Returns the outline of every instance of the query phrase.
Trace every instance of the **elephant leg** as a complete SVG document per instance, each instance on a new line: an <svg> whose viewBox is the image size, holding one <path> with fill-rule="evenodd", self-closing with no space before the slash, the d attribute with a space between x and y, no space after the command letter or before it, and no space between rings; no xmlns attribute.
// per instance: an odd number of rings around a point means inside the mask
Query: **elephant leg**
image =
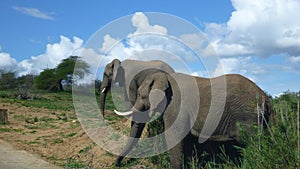
<svg viewBox="0 0 300 169"><path fill-rule="evenodd" d="M120 166L123 159L133 148L137 143L140 137L145 126L145 123L137 123L133 121L131 123L131 129L130 136L125 147L124 148L122 152L119 156L116 161L116 166Z"/></svg>
<svg viewBox="0 0 300 169"><path fill-rule="evenodd" d="M175 129L170 129L169 131L165 133L165 137L166 143L170 150L169 151L170 160L171 168L174 169L180 169L184 166L182 165L183 159L183 147L184 145L183 140L179 141L179 143L177 143L180 136L179 137L178 133L182 133L180 131L176 132ZM172 124L171 125L168 120L167 122L164 118L165 124L165 128L168 129ZM169 147L175 144L177 145L171 148Z"/></svg>
<svg viewBox="0 0 300 169"><path fill-rule="evenodd" d="M194 159L194 156L198 155L196 154L198 153L194 151L196 151L194 145L195 147L195 141L196 139L190 134L188 134L183 141L183 146L184 162L184 168L189 168L189 164L190 166Z"/></svg>
<svg viewBox="0 0 300 169"><path fill-rule="evenodd" d="M181 169L182 167L182 157L183 143L181 142L178 144L169 151L170 159L171 168L174 169Z"/></svg>

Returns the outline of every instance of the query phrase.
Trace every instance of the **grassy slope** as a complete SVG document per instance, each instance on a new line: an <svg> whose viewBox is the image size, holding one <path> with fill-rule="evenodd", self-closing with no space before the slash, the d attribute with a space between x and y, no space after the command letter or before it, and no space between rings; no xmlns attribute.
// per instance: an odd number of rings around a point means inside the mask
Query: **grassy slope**
<svg viewBox="0 0 300 169"><path fill-rule="evenodd" d="M14 105L17 107L26 107L29 109L37 109L36 111L43 109L48 110L48 114L23 114L10 111L9 113L14 122L24 124L18 128L8 125L0 125L0 136L10 138L10 141L15 141L21 144L29 150L31 146L47 144L53 145L60 144L64 145L63 143L74 140L79 139L78 134L85 135L80 127L78 122L72 123L76 118L74 111L72 100L72 95L69 93L38 93L40 100L20 100L16 99L13 93L5 91L0 91L0 103L4 106ZM297 114L298 109L296 103L300 99L292 95L289 97L278 98L273 101L273 105L276 110L276 123L270 127L269 133L256 132L258 133L251 137L244 137L248 143L248 147L242 150L244 158L240 166L235 166L231 161L226 159L226 157L222 157L226 162L220 165L216 165L212 162L206 163L205 168L296 168L300 167L298 144L299 144L298 127L299 120ZM100 168L104 167L101 163L94 162L101 159L90 158L89 155L99 151L94 147L98 147L92 141L88 141L78 148L74 148L77 152L78 156L71 154L67 158L60 159L56 156L47 154L46 159L51 162L66 166L66 168L78 168L87 167ZM145 165L148 167L169 168L168 157L167 152L163 155L152 157L147 159L131 160L125 160L124 168L141 165ZM43 130L58 130L54 134L57 137L51 137L47 138L46 135L39 134L33 139L13 139L14 135L27 135L32 135L36 133L40 133L41 128ZM119 124L121 119L109 112L106 118L111 125ZM116 156L105 153L97 157L107 160L114 160ZM111 110L114 108L111 97L108 97L107 108ZM57 127L66 123L70 129L73 126L75 130L69 130ZM199 165L196 161L191 168L195 168ZM112 162L109 162L105 167L112 167ZM68 133L63 133L59 130L72 131ZM88 137L83 138L88 139Z"/></svg>

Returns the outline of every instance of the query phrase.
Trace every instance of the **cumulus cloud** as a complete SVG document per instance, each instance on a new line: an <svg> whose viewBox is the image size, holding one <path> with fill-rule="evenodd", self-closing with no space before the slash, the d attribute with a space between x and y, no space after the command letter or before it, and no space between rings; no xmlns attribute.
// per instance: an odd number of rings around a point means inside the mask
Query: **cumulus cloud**
<svg viewBox="0 0 300 169"><path fill-rule="evenodd" d="M285 53L292 55L300 55L300 20L298 19L298 15L300 8L300 1L292 0L287 1L285 0L248 0L242 1L236 0L232 0L232 4L235 10L233 11L229 20L226 24L222 24L210 23L206 25L205 31L210 40L211 40L214 47L221 56L232 56L253 55L265 57L276 54Z"/></svg>
<svg viewBox="0 0 300 169"><path fill-rule="evenodd" d="M17 11L30 16L41 19L48 20L54 20L55 18L53 17L54 13L53 12L49 13L43 12L36 8L21 7L17 6L13 6L12 8Z"/></svg>
<svg viewBox="0 0 300 169"><path fill-rule="evenodd" d="M161 41L163 38L159 38L152 34L150 35L146 33L157 33L161 35L167 35L167 28L160 25L150 25L148 18L144 13L140 12L136 12L131 19L132 25L137 29L132 33L128 33L126 39L121 40L113 37L107 33L103 38L103 42L100 51L103 54L107 54L104 60L111 60L115 58L118 58L122 60L127 58L136 59L147 60L146 56L139 58L136 57L141 56L140 52L148 49L152 49L162 50L167 46L162 45ZM109 51L109 54L105 53Z"/></svg>
<svg viewBox="0 0 300 169"><path fill-rule="evenodd" d="M147 17L144 13L140 12L136 12L133 16L131 20L133 26L137 28L136 29L135 33L128 35L130 36L142 33L154 33L167 34L167 29L164 27L160 25L150 25L149 21Z"/></svg>
<svg viewBox="0 0 300 169"><path fill-rule="evenodd" d="M18 63L18 71L19 75L33 74L37 74L41 72L44 69L49 68L53 68L59 64L62 60L72 55L79 55L83 44L83 40L77 37L73 37L73 41L70 39L64 36L60 36L60 41L59 43L49 44L47 45L45 53L35 56L33 56L29 59L24 60Z"/></svg>
<svg viewBox="0 0 300 169"><path fill-rule="evenodd" d="M126 38L121 40L114 37L108 34L103 37L103 42L100 50L103 54L107 54L105 60L109 61L115 58L124 59L154 60L157 59L164 60L170 62L175 61L179 62L178 59L183 59L183 61L189 62L194 61L195 55L192 50L191 50L181 42L184 41L190 47L195 48L199 46L196 44L200 38L203 41L204 37L200 37L196 34L185 34L180 37L175 37L168 35L168 29L164 26L155 24L151 24L148 18L143 12L137 12L132 16L131 21L132 25L136 28L134 32L128 34ZM196 49L203 48L204 45ZM175 38L181 38L181 41ZM109 49L109 53L105 53L108 51Z"/></svg>
<svg viewBox="0 0 300 169"><path fill-rule="evenodd" d="M236 74L240 74L248 77L254 81L258 80L255 78L260 75L262 75L266 73L266 70L252 61L252 59L249 55L248 57L239 57L225 58L221 58L219 63L216 69L212 74L214 76L219 76L225 74L232 74L232 73Z"/></svg>
<svg viewBox="0 0 300 169"><path fill-rule="evenodd" d="M100 47L100 52L106 53L104 52L106 52L118 42L120 40L111 37L109 34L106 34L103 38L103 43L101 49Z"/></svg>
<svg viewBox="0 0 300 169"><path fill-rule="evenodd" d="M17 63L16 59L12 58L9 53L1 52L0 50L0 69L5 69L12 70L16 67Z"/></svg>
<svg viewBox="0 0 300 169"><path fill-rule="evenodd" d="M202 57L216 57L217 55L213 47L206 37L202 34L199 34L194 33L190 34L184 34L179 36L179 39L183 41L187 46L196 52Z"/></svg>

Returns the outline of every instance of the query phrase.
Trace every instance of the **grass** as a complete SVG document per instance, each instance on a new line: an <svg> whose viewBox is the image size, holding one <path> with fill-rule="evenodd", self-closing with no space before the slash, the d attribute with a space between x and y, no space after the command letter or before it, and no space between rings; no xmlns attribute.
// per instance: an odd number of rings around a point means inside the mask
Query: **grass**
<svg viewBox="0 0 300 169"><path fill-rule="evenodd" d="M25 120L25 116L23 115L14 115L13 117L14 119Z"/></svg>
<svg viewBox="0 0 300 169"><path fill-rule="evenodd" d="M299 134L299 109L297 102L300 100L298 95L293 95L289 93L283 97L274 99L272 103L276 111L276 123L271 126L267 132L260 131L251 136L245 136L243 139L248 143L246 148L241 149L243 157L241 164L237 166L229 159L221 154L220 158L224 159L222 164L216 164L214 160L203 163L203 161L193 160L190 165L190 168L199 168L199 163L207 169L220 168L234 168L238 169L259 168L300 168L300 158L299 151L300 147ZM53 110L52 115L57 118L45 117L38 118L36 117L26 117L23 115L12 115L13 119L26 121L27 125L23 125L28 129L32 129L33 134L37 129L56 128L56 126L51 122L58 120L65 122L71 119L76 119L76 113L70 114L69 111L74 110L73 106L71 93L67 93L63 92L59 93L44 93L42 98L39 100L18 100L13 97L13 95L5 91L0 91L0 101L7 103L17 103L22 106L44 108ZM125 159L124 163L122 163L124 168L129 168L140 163L153 168L170 168L168 151L166 153L144 159L131 160ZM36 138L36 140L28 143L29 144L42 144L46 147L52 144L58 144L63 142L63 138L51 138L51 136L41 136ZM84 161L72 158L68 158L66 162L65 168L90 168ZM161 133L161 122L157 121L149 124L149 129L148 133L152 133L154 135ZM105 119L111 124L116 125L121 122L123 118L112 114L106 114ZM111 94L107 94L106 106L105 110L112 110L116 108L113 103ZM0 125L0 132L23 132L22 129L9 128L3 125ZM87 146L77 152L82 154L87 153L92 149L93 145L85 145ZM77 121L69 124L71 129L79 127L81 124ZM64 138L71 138L77 135L75 132L61 136ZM110 136L112 140L117 140L120 136L118 134ZM55 110L67 111L59 114L55 112ZM97 101L99 104L99 96L97 95ZM107 152L107 155L116 157ZM205 153L201 156L205 157Z"/></svg>
<svg viewBox="0 0 300 169"><path fill-rule="evenodd" d="M82 153L86 153L93 148L93 145L89 145L79 151L80 155Z"/></svg>
<svg viewBox="0 0 300 169"><path fill-rule="evenodd" d="M59 128L55 125L47 122L40 122L38 123L32 124L28 124L24 125L25 128L30 129L50 129L48 128L53 129Z"/></svg>
<svg viewBox="0 0 300 169"><path fill-rule="evenodd" d="M23 106L28 107L44 108L54 110L62 110L69 111L74 110L73 104L72 101L72 94L69 92L49 93L47 93L39 91L41 95L43 95L44 96L39 99L35 100L18 100L15 95L15 91L0 91L0 98L2 102L9 103L17 103Z"/></svg>
<svg viewBox="0 0 300 169"><path fill-rule="evenodd" d="M276 116L277 122L270 128L269 133L261 132L261 131L254 135L246 138L250 144L246 148L242 150L244 158L242 165L243 168L258 168L256 167L265 168L300 168L299 147L299 123L299 107L298 110L291 106L293 105L288 105L281 101L280 104L275 104L274 106L277 112Z"/></svg>
<svg viewBox="0 0 300 169"><path fill-rule="evenodd" d="M60 138L54 138L52 141L52 143L56 144L63 143L63 140Z"/></svg>
<svg viewBox="0 0 300 169"><path fill-rule="evenodd" d="M69 138L74 136L78 133L72 132L74 133L70 133L65 136Z"/></svg>
<svg viewBox="0 0 300 169"><path fill-rule="evenodd" d="M85 162L77 160L73 158L68 158L66 163L64 167L66 169L88 169L90 168Z"/></svg>
<svg viewBox="0 0 300 169"><path fill-rule="evenodd" d="M0 126L0 133L3 132L23 132L23 130L21 129L8 128L4 128Z"/></svg>

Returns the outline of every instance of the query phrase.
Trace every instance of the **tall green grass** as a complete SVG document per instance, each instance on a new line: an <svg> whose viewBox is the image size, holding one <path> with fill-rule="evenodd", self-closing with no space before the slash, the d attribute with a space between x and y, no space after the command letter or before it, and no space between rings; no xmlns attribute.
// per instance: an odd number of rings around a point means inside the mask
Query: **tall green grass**
<svg viewBox="0 0 300 169"><path fill-rule="evenodd" d="M274 105L275 111L276 109L275 124L270 127L268 132L259 131L254 135L246 138L249 143L245 149L242 149L243 156L243 160L241 168L300 168L299 148L299 100L297 103L297 107L291 102L281 101L275 100Z"/></svg>

